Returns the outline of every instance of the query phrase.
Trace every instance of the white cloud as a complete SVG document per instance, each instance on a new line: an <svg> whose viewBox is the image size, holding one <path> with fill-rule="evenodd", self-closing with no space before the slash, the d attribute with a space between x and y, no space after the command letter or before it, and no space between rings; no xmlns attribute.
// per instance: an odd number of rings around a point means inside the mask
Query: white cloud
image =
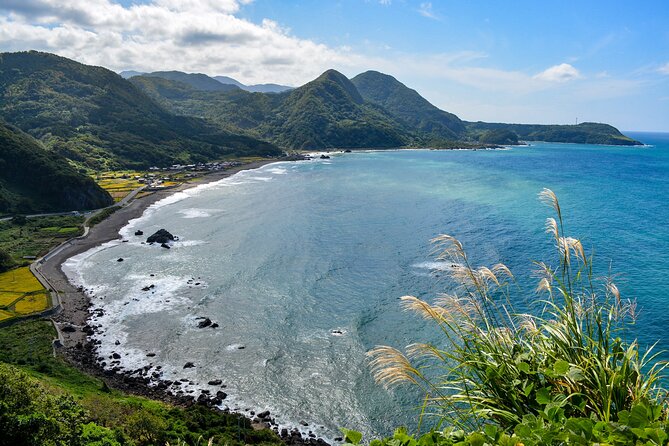
<svg viewBox="0 0 669 446"><path fill-rule="evenodd" d="M356 59L347 48L332 48L316 42L296 37L273 21L265 19L259 25L233 15L250 0L154 0L150 3L125 7L107 0L1 0L0 11L8 11L0 20L0 50L11 51L34 49L52 52L89 64L100 65L116 70L133 69L148 71L168 69L229 75L245 82L277 82L293 85L298 85L315 77L328 68L347 66Z"/></svg>
<svg viewBox="0 0 669 446"><path fill-rule="evenodd" d="M561 83L566 82L580 78L582 76L577 69L571 65L566 63L562 63L551 67L534 76L534 78L543 81L555 83Z"/></svg>
<svg viewBox="0 0 669 446"><path fill-rule="evenodd" d="M433 12L433 7L431 2L424 2L420 4L418 11L422 16L432 19L437 20L440 18Z"/></svg>
<svg viewBox="0 0 669 446"><path fill-rule="evenodd" d="M662 73L663 74L669 75L669 62L667 62L667 63L658 68L658 72Z"/></svg>

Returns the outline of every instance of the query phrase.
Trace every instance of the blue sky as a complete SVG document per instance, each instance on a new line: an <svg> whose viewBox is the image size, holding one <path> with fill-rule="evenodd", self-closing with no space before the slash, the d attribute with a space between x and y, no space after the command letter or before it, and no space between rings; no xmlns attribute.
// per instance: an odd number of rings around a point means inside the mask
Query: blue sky
<svg viewBox="0 0 669 446"><path fill-rule="evenodd" d="M468 120L551 123L583 121L608 122L624 130L669 130L669 1L463 1L357 0L332 1L244 0L68 0L4 0L0 5L0 49L7 51L35 48L54 52L88 63L106 66L117 71L125 69L152 70L173 69L217 75L229 75L247 83L270 82L298 85L311 80L327 68L335 68L350 76L369 69L390 73L438 106Z"/></svg>

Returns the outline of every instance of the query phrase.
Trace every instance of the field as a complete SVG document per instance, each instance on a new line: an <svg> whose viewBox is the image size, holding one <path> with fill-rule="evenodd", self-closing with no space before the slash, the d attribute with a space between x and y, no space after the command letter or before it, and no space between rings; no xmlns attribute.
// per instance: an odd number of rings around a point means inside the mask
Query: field
<svg viewBox="0 0 669 446"><path fill-rule="evenodd" d="M144 172L132 171L112 171L108 172L104 172L94 175L95 181L113 197L115 202L119 202L127 195L134 190L144 185L135 178L144 176Z"/></svg>
<svg viewBox="0 0 669 446"><path fill-rule="evenodd" d="M16 223L9 221L0 222L0 249L9 253L15 262L21 265L26 265L31 262L23 257L39 257L45 254L51 249L70 238L80 235L83 231L81 227L85 217L71 215L73 216L57 216L34 218L28 219L24 222Z"/></svg>
<svg viewBox="0 0 669 446"><path fill-rule="evenodd" d="M8 271L0 274L0 321L4 320L17 316L22 316L46 310L51 306L50 298L48 293L30 271L29 267L25 266Z"/></svg>

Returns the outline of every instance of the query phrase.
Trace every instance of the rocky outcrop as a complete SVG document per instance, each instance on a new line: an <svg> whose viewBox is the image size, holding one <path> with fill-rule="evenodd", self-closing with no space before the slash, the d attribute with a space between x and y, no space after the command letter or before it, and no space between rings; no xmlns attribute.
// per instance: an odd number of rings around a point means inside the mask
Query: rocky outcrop
<svg viewBox="0 0 669 446"><path fill-rule="evenodd" d="M160 229L152 235L147 238L147 243L154 243L165 244L171 241L175 241L175 237L165 229Z"/></svg>

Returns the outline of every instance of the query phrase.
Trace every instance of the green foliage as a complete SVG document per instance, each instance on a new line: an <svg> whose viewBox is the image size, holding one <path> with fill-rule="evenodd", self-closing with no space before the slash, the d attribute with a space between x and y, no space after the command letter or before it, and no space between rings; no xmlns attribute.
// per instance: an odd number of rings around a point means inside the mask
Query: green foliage
<svg viewBox="0 0 669 446"><path fill-rule="evenodd" d="M143 76L132 77L131 81L150 96L176 113L194 116L204 116L220 126L270 140L283 147L290 149L357 148L383 148L404 146L411 140L406 129L384 110L364 101L352 83L343 75L333 70L329 70L315 80L300 87L281 94L250 93L239 89L222 92L203 91L185 84L162 78Z"/></svg>
<svg viewBox="0 0 669 446"><path fill-rule="evenodd" d="M117 440L117 436L112 430L91 422L83 425L82 427L81 440L82 444L89 446L122 446Z"/></svg>
<svg viewBox="0 0 669 446"><path fill-rule="evenodd" d="M11 255L6 251L2 249L0 249L0 272L4 272L9 270L11 269L16 265Z"/></svg>
<svg viewBox="0 0 669 446"><path fill-rule="evenodd" d="M510 130L506 129L491 129L484 132L479 136L479 140L481 143L488 144L513 145L518 144L518 137L515 133Z"/></svg>
<svg viewBox="0 0 669 446"><path fill-rule="evenodd" d="M669 436L669 425L666 420L661 420L658 414L643 404L633 406L632 411L637 414L634 420L627 418L620 422L609 422L597 421L590 418L564 418L548 420L530 415L525 416L513 431L505 431L492 424L488 424L479 430L468 431L452 427L415 436L408 434L404 428L397 429L392 437L372 440L369 446L482 446L486 445L515 446L521 445L528 446L559 445L571 444L580 445L665 445ZM347 430L346 445L359 445L363 435ZM628 416L626 412L622 415Z"/></svg>
<svg viewBox="0 0 669 446"><path fill-rule="evenodd" d="M49 321L32 321L20 323L0 329L0 382L0 405L0 430L4 414L10 413L9 420L17 420L19 415L40 420L44 418L36 416L45 413L41 401L57 401L59 410L65 411L65 415L59 419L69 430L56 426L64 432L72 434L68 442L53 443L34 441L31 433L20 429L14 437L0 436L0 446L38 444L115 446L119 444L131 446L175 444L192 446L202 444L202 439L213 439L212 445L242 446L246 444L269 445L283 444L272 430L255 431L248 420L238 415L216 412L202 406L174 407L160 402L132 396L110 389L101 381L84 373L53 356L51 342L57 333ZM21 411L10 404L10 410L3 412L4 395L12 395L10 403L15 405L13 395L26 394L25 388L35 388L35 394L43 395L36 400L30 394L32 403L22 405ZM2 370L10 370L16 379L6 380ZM51 432L56 432L52 424L46 423ZM9 389L3 394L3 383ZM7 363L22 368L9 367Z"/></svg>
<svg viewBox="0 0 669 446"><path fill-rule="evenodd" d="M414 90L407 87L392 76L374 71L368 71L353 77L351 81L365 100L384 108L393 116L412 128L432 139L462 140L465 132L465 127L461 120L455 115L441 110L430 103Z"/></svg>
<svg viewBox="0 0 669 446"><path fill-rule="evenodd" d="M9 253L17 264L25 264L30 263L22 258L26 256L33 256L38 257L46 253L52 248L71 237L81 234L82 230L83 217L71 215L65 216L53 216L25 219L25 224L19 225L15 224L13 219L9 221L0 221L0 249Z"/></svg>
<svg viewBox="0 0 669 446"><path fill-rule="evenodd" d="M546 189L539 196L554 209L556 217L547 219L546 229L555 245L558 262L554 267L539 261L536 265L540 279L537 291L543 293L537 315L517 313L511 302L518 302L511 294L515 279L506 266L499 264L489 267L473 267L460 242L450 236L442 235L433 240L440 252L438 259L455 266L450 274L454 289L432 304L411 296L402 297L404 307L435 323L443 334L443 345L412 344L405 354L391 347L378 347L370 352L375 377L387 386L404 382L419 385L426 393L424 412L434 414L442 426L444 422L475 434L462 437L473 444L482 444L481 432L495 429L516 435L503 440L527 444L554 444L564 442L607 442L625 444L666 439L667 419L666 391L659 386L659 379L667 364L658 360L651 348L642 353L636 340L625 341L636 314L636 304L621 297L618 289L610 279L599 282L593 278L592 258L587 256L580 241L565 234L561 209L555 194Z"/></svg>
<svg viewBox="0 0 669 446"><path fill-rule="evenodd" d="M513 125L463 122L457 116L439 109L392 77L378 72L368 71L349 80L335 70L329 70L315 80L293 90L279 94L250 93L239 89L224 91L208 91L183 73L178 76L135 76L130 81L158 103L178 114L205 117L222 128L266 139L288 149L361 148L381 148L407 146L446 148L477 147L481 145L516 144L519 135L528 140L541 140L563 142L629 144L633 141L619 133L614 127L598 124L580 124L576 131L566 126Z"/></svg>
<svg viewBox="0 0 669 446"><path fill-rule="evenodd" d="M78 445L85 413L81 407L77 405L71 397L51 394L42 385L19 370L5 364L0 364L0 430L3 434L0 439L0 444L11 445Z"/></svg>
<svg viewBox="0 0 669 446"><path fill-rule="evenodd" d="M505 130L515 133L518 139L526 141L539 141L590 144L623 145L639 145L642 144L622 134L614 127L607 124L595 123L583 123L576 125L546 125L470 122L466 123L467 131L473 137L479 137L488 131Z"/></svg>
<svg viewBox="0 0 669 446"><path fill-rule="evenodd" d="M0 55L0 110L4 119L22 129L43 142L47 147L80 165L84 165L96 170L112 170L119 167L142 168L212 160L231 155L243 156L248 155L271 156L280 155L280 150L270 144L249 137L233 134L210 125L201 119L175 116L165 110L123 78L105 68L88 66L51 54L32 52L4 53Z"/></svg>
<svg viewBox="0 0 669 446"><path fill-rule="evenodd" d="M101 211L95 214L88 222L90 226L94 226L101 222L121 208L118 206L112 206Z"/></svg>
<svg viewBox="0 0 669 446"><path fill-rule="evenodd" d="M160 71L158 72L154 72L141 75L143 76L156 77L173 81L185 84L197 90L204 91L226 91L236 90L240 89L236 86L228 84L224 84L204 74L198 73L187 73L176 71Z"/></svg>
<svg viewBox="0 0 669 446"><path fill-rule="evenodd" d="M77 171L60 155L47 151L33 138L17 129L4 125L0 121L0 195L0 213L5 213L92 209L106 206L112 202L112 198L89 177Z"/></svg>

